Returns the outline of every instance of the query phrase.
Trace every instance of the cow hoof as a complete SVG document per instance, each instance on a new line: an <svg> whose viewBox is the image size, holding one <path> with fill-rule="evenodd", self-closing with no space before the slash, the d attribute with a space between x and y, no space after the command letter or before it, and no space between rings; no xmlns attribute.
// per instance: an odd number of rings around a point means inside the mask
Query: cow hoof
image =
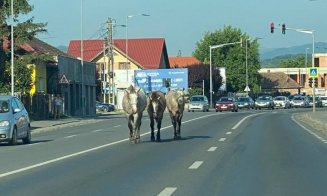
<svg viewBox="0 0 327 196"><path fill-rule="evenodd" d="M151 137L151 141L154 142L155 140L155 138L153 137Z"/></svg>
<svg viewBox="0 0 327 196"><path fill-rule="evenodd" d="M156 142L161 142L161 139L159 138L157 138Z"/></svg>
<svg viewBox="0 0 327 196"><path fill-rule="evenodd" d="M174 136L174 140L180 140L181 138L181 136Z"/></svg>

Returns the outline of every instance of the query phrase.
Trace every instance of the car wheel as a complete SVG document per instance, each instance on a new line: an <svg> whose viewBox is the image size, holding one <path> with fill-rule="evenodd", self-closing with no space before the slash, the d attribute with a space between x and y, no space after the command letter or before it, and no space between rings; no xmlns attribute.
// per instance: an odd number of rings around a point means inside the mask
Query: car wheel
<svg viewBox="0 0 327 196"><path fill-rule="evenodd" d="M11 140L10 140L9 144L12 145L16 145L17 143L17 129L18 128L14 127Z"/></svg>
<svg viewBox="0 0 327 196"><path fill-rule="evenodd" d="M214 110L217 112L218 112L218 110Z"/></svg>
<svg viewBox="0 0 327 196"><path fill-rule="evenodd" d="M28 126L27 133L26 137L22 139L24 144L30 144L31 142L31 132L29 127Z"/></svg>

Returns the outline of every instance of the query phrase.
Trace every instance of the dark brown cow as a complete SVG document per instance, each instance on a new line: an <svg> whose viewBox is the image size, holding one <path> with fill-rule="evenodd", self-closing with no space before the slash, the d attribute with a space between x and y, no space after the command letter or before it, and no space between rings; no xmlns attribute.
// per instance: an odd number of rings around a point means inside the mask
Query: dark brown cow
<svg viewBox="0 0 327 196"><path fill-rule="evenodd" d="M174 139L181 139L181 123L183 115L184 108L185 104L184 93L182 90L177 90L172 90L168 92L166 96L166 100L167 108L169 112L171 120L174 130Z"/></svg>
<svg viewBox="0 0 327 196"><path fill-rule="evenodd" d="M140 142L140 130L142 115L146 107L146 97L145 93L142 88L137 87L133 87L132 85L126 89L123 98L122 103L123 109L127 118L128 122L128 126L130 131L130 140L132 143L136 143Z"/></svg>
<svg viewBox="0 0 327 196"><path fill-rule="evenodd" d="M157 125L157 130L156 141L159 142L161 141L160 134L161 123L166 106L165 94L159 91L155 91L150 93L149 94L147 100L147 111L150 119L151 135L151 141L155 141L154 130L154 121L156 121Z"/></svg>

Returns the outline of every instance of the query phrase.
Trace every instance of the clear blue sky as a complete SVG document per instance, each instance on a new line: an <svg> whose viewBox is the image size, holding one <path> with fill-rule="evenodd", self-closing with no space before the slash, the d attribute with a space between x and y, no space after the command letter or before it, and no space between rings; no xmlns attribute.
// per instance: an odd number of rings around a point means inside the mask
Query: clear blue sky
<svg viewBox="0 0 327 196"><path fill-rule="evenodd" d="M109 17L114 18L118 24L125 24L126 16L145 13L151 15L148 17L137 16L128 20L128 38L143 38L160 37L165 38L169 56L177 56L179 49L184 56L191 55L195 48L196 42L202 39L205 32L221 29L227 24L240 29L254 38L259 37L264 38L259 41L262 48L273 48L288 47L305 44L312 43L311 35L288 31L283 36L280 31L276 30L274 34L270 33L269 24L274 21L276 25L285 23L286 27L295 28L307 28L316 30L315 36L316 42L327 42L327 0L220 0L99 0L83 0L83 39L96 39L101 37L105 31L105 23ZM35 0L29 0L29 3L34 6L34 10L30 15L35 17L35 22L47 22L48 34L42 34L37 37L54 46L64 45L68 46L70 40L81 38L81 0L57 0L53 1ZM113 38L125 38L125 28L121 27L117 27Z"/></svg>

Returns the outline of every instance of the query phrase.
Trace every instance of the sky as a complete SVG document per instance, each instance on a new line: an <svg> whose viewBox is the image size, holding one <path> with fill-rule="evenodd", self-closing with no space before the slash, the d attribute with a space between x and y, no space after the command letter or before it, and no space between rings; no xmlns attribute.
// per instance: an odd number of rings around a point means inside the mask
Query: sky
<svg viewBox="0 0 327 196"><path fill-rule="evenodd" d="M180 50L182 56L191 56L196 47L196 43L202 39L205 32L212 32L223 29L225 25L230 25L235 28L239 28L243 33L247 33L252 38L260 38L259 43L261 49L289 47L312 43L312 35L288 30L284 36L277 28L274 33L270 34L270 23L274 22L275 26L285 23L287 28L315 30L315 42L327 42L327 17L326 13L327 5L327 0L114 0L29 0L30 5L34 5L34 10L28 15L34 17L34 21L47 23L48 33L38 35L39 38L53 46L68 46L70 40L90 39L102 39L106 32L106 23L109 17L116 21L117 26L113 35L114 39L126 39L126 28L118 25L125 25L127 16L134 15L134 17L128 19L128 38L165 38L168 56L177 56ZM146 14L151 15L146 17L140 14ZM80 8L83 1L83 9Z"/></svg>

